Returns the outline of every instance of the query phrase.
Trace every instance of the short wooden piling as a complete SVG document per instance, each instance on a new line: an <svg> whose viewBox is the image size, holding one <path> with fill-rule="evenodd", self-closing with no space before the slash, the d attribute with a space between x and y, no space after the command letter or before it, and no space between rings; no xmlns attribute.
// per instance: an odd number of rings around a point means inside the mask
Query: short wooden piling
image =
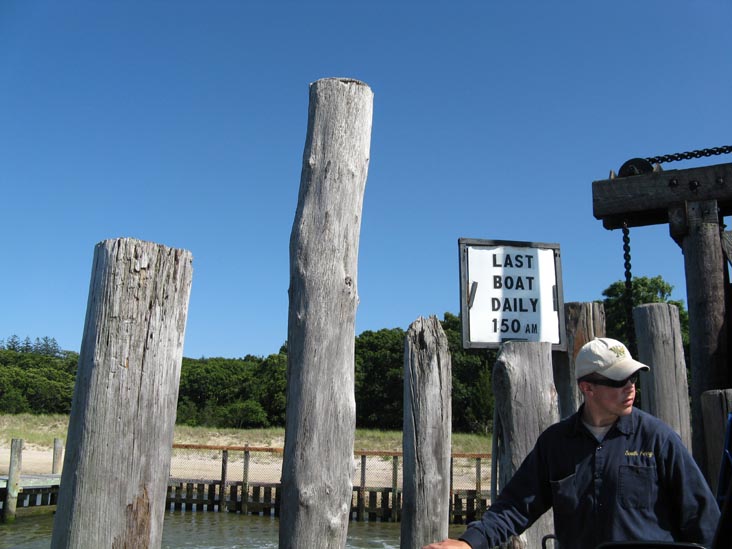
<svg viewBox="0 0 732 549"><path fill-rule="evenodd" d="M416 549L433 542L447 538L449 521L451 437L451 359L447 338L437 318L432 316L428 319L419 318L409 327L405 339L404 377L403 468L403 501L400 549Z"/></svg>
<svg viewBox="0 0 732 549"><path fill-rule="evenodd" d="M20 478L22 467L22 459L23 439L12 439L10 457L9 470L2 516L3 522L10 523L15 521L18 495L20 490Z"/></svg>
<svg viewBox="0 0 732 549"><path fill-rule="evenodd" d="M709 484L715 494L718 490L718 484L724 446L728 415L732 412L732 389L712 390L703 392L701 405L705 427L705 438L707 460L706 467L709 472Z"/></svg>
<svg viewBox="0 0 732 549"><path fill-rule="evenodd" d="M687 376L678 308L674 305L667 303L653 303L635 307L633 313L638 353L638 360L650 367L650 371L640 373L641 407L665 422L678 433L687 449L692 450L690 406Z"/></svg>
<svg viewBox="0 0 732 549"><path fill-rule="evenodd" d="M497 426L494 436L499 438L492 459L498 463L498 490L505 486L533 447L540 433L559 420L557 398L552 378L551 343L509 342L503 344L493 370L493 386L495 398L495 414ZM543 536L553 533L553 520L550 513L546 513L519 537L512 538L512 549L522 549L540 547Z"/></svg>
<svg viewBox="0 0 732 549"><path fill-rule="evenodd" d="M95 249L85 324L69 424L62 476L51 544L52 549L86 547L160 547L166 490L168 480L185 328L192 273L190 252L132 239L123 238L99 243Z"/></svg>

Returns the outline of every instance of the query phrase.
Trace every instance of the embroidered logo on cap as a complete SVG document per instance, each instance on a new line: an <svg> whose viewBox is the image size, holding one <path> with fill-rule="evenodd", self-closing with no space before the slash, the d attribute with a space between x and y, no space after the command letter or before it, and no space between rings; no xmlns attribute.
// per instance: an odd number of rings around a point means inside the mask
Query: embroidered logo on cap
<svg viewBox="0 0 732 549"><path fill-rule="evenodd" d="M626 352L624 347L620 346L614 346L609 348L609 350L615 354L617 358L620 358L625 356Z"/></svg>

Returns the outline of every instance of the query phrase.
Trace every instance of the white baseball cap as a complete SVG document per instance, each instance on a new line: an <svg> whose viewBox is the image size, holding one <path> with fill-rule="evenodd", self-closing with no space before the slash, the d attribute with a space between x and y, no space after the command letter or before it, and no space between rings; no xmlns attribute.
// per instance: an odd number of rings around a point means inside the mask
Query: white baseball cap
<svg viewBox="0 0 732 549"><path fill-rule="evenodd" d="M576 379L595 373L599 374L612 380L619 381L626 379L639 370L650 370L649 366L633 359L626 346L619 341L609 338L595 338L583 346L578 353L575 362L575 375Z"/></svg>

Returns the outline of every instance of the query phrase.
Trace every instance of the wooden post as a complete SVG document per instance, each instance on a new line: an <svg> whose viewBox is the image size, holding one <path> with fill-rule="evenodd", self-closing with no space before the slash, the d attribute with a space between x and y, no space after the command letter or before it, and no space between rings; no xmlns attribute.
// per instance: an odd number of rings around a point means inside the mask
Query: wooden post
<svg viewBox="0 0 732 549"><path fill-rule="evenodd" d="M288 335L288 366L286 428L282 475L282 505L279 529L279 546L283 549L309 547L340 548L345 546L352 494L353 448L355 428L354 373L355 314L358 302L357 287L357 264L361 213L369 159L373 96L369 87L359 81L344 79L323 79L311 84L307 134L297 209L290 239L290 273Z"/></svg>
<svg viewBox="0 0 732 549"><path fill-rule="evenodd" d="M58 438L54 438L53 449L52 474L59 474L63 458L63 452L64 448L63 441Z"/></svg>
<svg viewBox="0 0 732 549"><path fill-rule="evenodd" d="M479 515L484 511L482 504L482 482L481 475L482 477L481 464L481 458L477 456L476 461L476 477L475 481L476 489L476 509Z"/></svg>
<svg viewBox="0 0 732 549"><path fill-rule="evenodd" d="M227 474L228 464L228 450L224 449L222 453L221 484L220 495L219 511L226 512L228 508L226 497Z"/></svg>
<svg viewBox="0 0 732 549"><path fill-rule="evenodd" d="M649 365L651 372L640 372L640 383L642 408L670 425L679 435L687 448L691 449L691 428L687 376L678 309L675 305L666 303L653 303L635 307L633 312L639 361Z"/></svg>
<svg viewBox="0 0 732 549"><path fill-rule="evenodd" d="M693 424L692 441L694 457L704 472L707 480L711 480L712 472L705 469L707 461L703 419L701 407L701 394L707 390L725 388L727 380L725 306L724 271L726 267L722 249L717 201L689 202L685 208L675 208L670 213L672 235L682 238L689 313L689 327L691 371L691 396Z"/></svg>
<svg viewBox="0 0 732 549"><path fill-rule="evenodd" d="M605 336L605 314L603 304L598 302L571 302L565 304L565 316L567 343L567 352L558 351L552 352L553 377L558 396L560 417L565 418L576 412L584 400L578 387L575 376L575 358L581 347L594 338Z"/></svg>
<svg viewBox="0 0 732 549"><path fill-rule="evenodd" d="M433 315L427 319L419 318L409 327L405 339L404 382L403 475L403 504L400 549L419 548L429 543L447 538L449 521L450 468L451 446L451 359L447 338L437 318Z"/></svg>
<svg viewBox="0 0 732 549"><path fill-rule="evenodd" d="M551 343L506 342L502 346L493 370L493 386L495 397L495 413L500 423L500 439L492 458L498 461L498 490L504 487L534 446L540 433L559 420L557 398L552 379ZM552 514L546 513L520 536L512 538L512 549L541 547L542 537L554 532Z"/></svg>
<svg viewBox="0 0 732 549"><path fill-rule="evenodd" d="M365 491L366 479L366 455L362 454L360 457L360 481L357 499L357 521L364 521L365 501L366 495Z"/></svg>
<svg viewBox="0 0 732 549"><path fill-rule="evenodd" d="M52 538L52 548L83 547L156 547L160 546L171 453L185 328L192 273L190 252L168 248L157 244L127 238L100 242L95 249L86 318L69 424L59 498Z"/></svg>
<svg viewBox="0 0 732 549"><path fill-rule="evenodd" d="M392 503L391 522L397 522L399 513L398 485L398 476L399 466L398 462L399 458L397 455L393 455L392 474Z"/></svg>
<svg viewBox="0 0 732 549"><path fill-rule="evenodd" d="M702 392L702 410L705 427L706 442L707 468L709 472L709 482L712 492L717 493L719 477L727 423L728 414L732 412L732 388L723 390L713 390Z"/></svg>
<svg viewBox="0 0 732 549"><path fill-rule="evenodd" d="M22 459L23 439L11 439L11 445L10 460L2 518L4 523L10 523L15 521L18 495L20 490L20 478L22 467Z"/></svg>
<svg viewBox="0 0 732 549"><path fill-rule="evenodd" d="M242 487L242 514L246 515L248 511L249 487L249 480L250 458L250 451L247 447L244 452L243 476Z"/></svg>

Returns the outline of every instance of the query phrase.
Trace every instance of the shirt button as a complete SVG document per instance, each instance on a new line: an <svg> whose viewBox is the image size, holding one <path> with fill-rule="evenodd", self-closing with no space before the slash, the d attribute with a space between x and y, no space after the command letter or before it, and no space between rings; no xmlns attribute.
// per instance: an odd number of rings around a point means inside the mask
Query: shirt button
<svg viewBox="0 0 732 549"><path fill-rule="evenodd" d="M597 447L596 450L597 451L599 452L602 448L601 444L600 446Z"/></svg>

